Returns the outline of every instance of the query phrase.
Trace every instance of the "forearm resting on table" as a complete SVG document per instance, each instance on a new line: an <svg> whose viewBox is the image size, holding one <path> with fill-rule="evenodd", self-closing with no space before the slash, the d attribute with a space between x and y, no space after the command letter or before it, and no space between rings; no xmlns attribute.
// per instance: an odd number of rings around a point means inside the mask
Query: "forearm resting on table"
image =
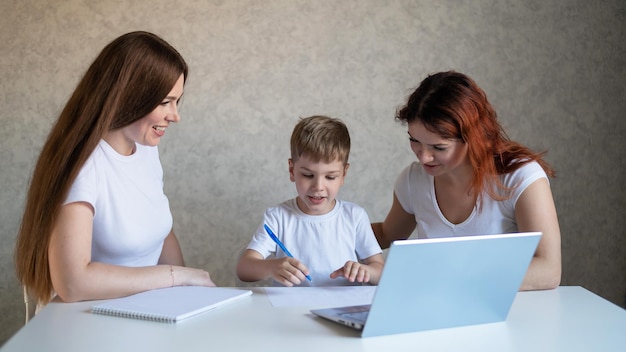
<svg viewBox="0 0 626 352"><path fill-rule="evenodd" d="M64 302L72 302L88 300L108 299L125 296L152 289L168 287L176 285L176 270L168 265L161 265L146 267L125 267L96 262L92 262L80 271L74 270L70 273L66 272L60 275L52 275L53 284L55 292Z"/></svg>
<svg viewBox="0 0 626 352"><path fill-rule="evenodd" d="M267 279L271 277L271 269L267 261L263 257L255 251L248 249L246 249L239 261L236 268L237 275L239 279L245 282L253 282Z"/></svg>
<svg viewBox="0 0 626 352"><path fill-rule="evenodd" d="M560 259L555 258L551 260L547 258L539 256L534 256L528 269L519 291L539 290L554 289L560 285L561 277L561 263Z"/></svg>

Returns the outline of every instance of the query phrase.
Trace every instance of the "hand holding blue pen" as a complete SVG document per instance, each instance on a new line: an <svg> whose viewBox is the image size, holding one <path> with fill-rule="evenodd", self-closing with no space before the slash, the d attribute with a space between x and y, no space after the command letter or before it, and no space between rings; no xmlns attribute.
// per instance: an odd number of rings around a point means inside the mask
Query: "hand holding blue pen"
<svg viewBox="0 0 626 352"><path fill-rule="evenodd" d="M288 257L293 258L293 256L287 249L284 245L273 232L265 223L264 225L263 225L266 231L271 238L283 251ZM305 275L308 281L312 282L310 275Z"/></svg>

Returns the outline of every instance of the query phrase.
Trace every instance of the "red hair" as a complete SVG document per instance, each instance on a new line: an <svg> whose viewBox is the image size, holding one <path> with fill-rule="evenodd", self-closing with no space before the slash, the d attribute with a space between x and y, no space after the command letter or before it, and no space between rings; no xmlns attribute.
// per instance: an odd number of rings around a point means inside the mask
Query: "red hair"
<svg viewBox="0 0 626 352"><path fill-rule="evenodd" d="M460 140L468 145L468 159L473 168L473 179L470 191L481 197L483 190L496 201L508 198L501 195L497 190L507 190L500 180L499 175L511 173L530 161L537 161L549 177L555 177L555 171L543 158L544 152L535 152L517 142L511 141L498 121L496 113L483 90L468 76L454 71L450 71L429 75L410 96L406 105L400 108L395 115L396 120L406 123L420 121L430 131L444 138Z"/></svg>

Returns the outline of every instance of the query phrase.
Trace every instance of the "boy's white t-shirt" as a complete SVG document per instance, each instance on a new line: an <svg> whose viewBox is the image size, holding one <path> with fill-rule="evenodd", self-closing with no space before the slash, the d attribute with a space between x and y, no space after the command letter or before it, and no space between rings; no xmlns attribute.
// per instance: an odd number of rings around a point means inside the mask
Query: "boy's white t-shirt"
<svg viewBox="0 0 626 352"><path fill-rule="evenodd" d="M398 200L406 212L415 215L418 238L452 237L456 236L513 233L518 231L515 216L515 205L520 196L527 187L535 181L542 178L548 179L546 173L536 161L527 163L514 172L500 176L501 180L506 187L513 187L511 195L507 200L497 201L485 194L482 198L482 210L479 212L475 206L470 216L460 224L454 224L448 221L442 213L437 203L434 186L434 177L426 173L420 163L413 162L401 172L396 182L394 192Z"/></svg>
<svg viewBox="0 0 626 352"><path fill-rule="evenodd" d="M172 228L173 220L168 200L163 191L163 173L157 147L150 147L137 144L135 153L129 156L121 155L102 139L86 162L72 186L64 204L81 201L91 204L94 210L92 242L92 261L134 267L156 265L160 256L164 241Z"/></svg>
<svg viewBox="0 0 626 352"><path fill-rule="evenodd" d="M371 228L369 217L363 208L353 203L337 199L334 207L329 213L322 215L307 215L298 208L295 197L265 211L264 221L281 241L293 256L309 268L312 281L304 280L300 286L335 286L356 285L343 278L330 279L330 273L342 267L349 260L356 262L382 252L380 247ZM272 254L278 258L287 256L271 239L261 224L257 229L247 248L257 251L265 258ZM279 282L273 282L273 285L282 286Z"/></svg>

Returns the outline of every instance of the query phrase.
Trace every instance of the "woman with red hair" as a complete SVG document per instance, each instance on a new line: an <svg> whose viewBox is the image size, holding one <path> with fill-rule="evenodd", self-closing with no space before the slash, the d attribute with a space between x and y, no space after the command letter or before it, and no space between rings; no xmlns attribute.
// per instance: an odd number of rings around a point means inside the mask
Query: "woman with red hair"
<svg viewBox="0 0 626 352"><path fill-rule="evenodd" d="M543 234L520 290L552 289L560 285L561 267L560 228L548 177L554 177L554 170L542 159L543 155L509 139L499 123L495 112L481 88L468 76L455 72L441 72L427 77L409 98L407 104L398 110L395 118L408 126L409 142L418 160L404 169L396 181L392 206L384 222L371 224L381 246L386 249L392 241L408 238L417 227L418 238L426 238L538 231Z"/></svg>

